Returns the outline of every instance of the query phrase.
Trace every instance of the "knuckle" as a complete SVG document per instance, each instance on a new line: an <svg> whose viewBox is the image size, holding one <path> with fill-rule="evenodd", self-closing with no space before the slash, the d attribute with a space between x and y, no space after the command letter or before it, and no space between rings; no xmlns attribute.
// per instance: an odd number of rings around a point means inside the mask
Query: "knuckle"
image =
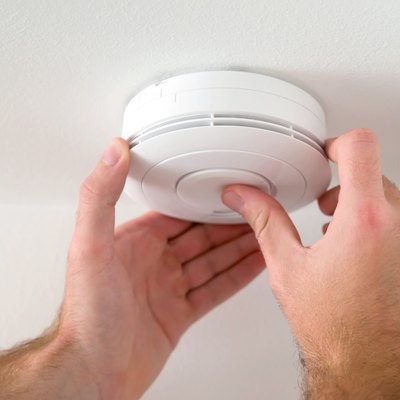
<svg viewBox="0 0 400 400"><path fill-rule="evenodd" d="M376 134L372 131L366 128L357 128L345 134L341 137L344 142L348 145L352 145L360 143L365 143L378 146L378 138Z"/></svg>
<svg viewBox="0 0 400 400"><path fill-rule="evenodd" d="M255 234L257 240L259 241L264 237L268 227L269 217L269 213L264 211L265 210L259 210L255 215L253 221L253 227Z"/></svg>
<svg viewBox="0 0 400 400"><path fill-rule="evenodd" d="M80 202L84 204L89 204L93 203L93 201L99 197L99 194L92 181L89 176L89 178L87 179L81 184L80 189Z"/></svg>
<svg viewBox="0 0 400 400"><path fill-rule="evenodd" d="M118 200L119 196L113 189L102 187L102 186L95 175L91 175L81 184L80 189L79 200L81 205L86 205L90 206L96 204L100 204L112 207L116 207L115 206Z"/></svg>
<svg viewBox="0 0 400 400"><path fill-rule="evenodd" d="M379 146L377 135L373 132L367 129L356 129L344 135L340 144L342 153L340 160L346 167L346 175L356 189L372 188L374 185L374 190L378 191L379 182L377 177L381 175L381 166Z"/></svg>
<svg viewBox="0 0 400 400"><path fill-rule="evenodd" d="M390 221L386 211L386 204L379 199L368 198L361 201L358 206L356 210L356 222L357 226L363 230L361 231L367 233L369 232L375 234L385 231Z"/></svg>

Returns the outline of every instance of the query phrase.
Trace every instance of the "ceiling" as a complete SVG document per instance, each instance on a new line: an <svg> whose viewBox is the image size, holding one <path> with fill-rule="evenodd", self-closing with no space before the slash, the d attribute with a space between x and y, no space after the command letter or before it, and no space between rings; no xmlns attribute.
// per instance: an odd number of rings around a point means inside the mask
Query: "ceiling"
<svg viewBox="0 0 400 400"><path fill-rule="evenodd" d="M35 309L26 307L29 324L49 305L54 305L53 259L43 260L36 257L59 257L59 277L64 279L64 252L55 251L72 229L73 211L64 214L59 210L76 203L80 183L93 167L111 138L120 134L124 107L132 96L147 84L180 73L205 70L234 69L263 73L295 83L319 99L327 114L329 136L336 136L355 127L369 127L377 132L381 140L384 172L399 184L400 107L400 2L396 0L190 0L0 0L0 164L1 204L29 205L25 207L2 207L4 260L9 259L10 273L4 283L15 297L4 316L16 316L15 332L24 332L23 319L17 311L23 298L31 306L33 292L46 297ZM225 398L220 393L227 393L230 399L262 399L268 392L271 398L297 399L297 360L285 322L263 278L195 326L187 335L146 399L208 399ZM293 216L305 243L313 243L320 234L321 217L313 204ZM131 211L124 213L124 219L133 216ZM130 200L123 198L122 204L131 204Z"/></svg>
<svg viewBox="0 0 400 400"><path fill-rule="evenodd" d="M132 0L72 1L56 0L0 0L0 117L2 145L0 149L0 179L3 203L75 203L80 182L95 164L103 149L112 137L120 134L124 105L140 88L156 80L179 73L209 69L236 69L264 73L293 82L308 91L320 100L327 114L329 136L335 136L354 127L369 127L379 134L382 146L384 172L399 182L398 158L400 117L400 1L354 0L321 1L303 0L255 0L249 1L227 0Z"/></svg>

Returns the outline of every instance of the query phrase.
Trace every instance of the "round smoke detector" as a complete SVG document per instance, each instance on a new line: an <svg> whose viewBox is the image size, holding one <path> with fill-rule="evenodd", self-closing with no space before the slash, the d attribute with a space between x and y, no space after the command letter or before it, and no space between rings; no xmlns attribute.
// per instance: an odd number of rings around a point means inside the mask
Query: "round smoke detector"
<svg viewBox="0 0 400 400"><path fill-rule="evenodd" d="M241 216L225 206L221 200L221 193L224 187L231 184L244 184L257 187L275 198L290 212L312 201L325 191L331 179L331 171L322 147L327 136L324 111L318 102L306 92L287 82L259 74L235 71L212 71L187 74L170 78L152 85L139 92L128 104L125 110L122 135L131 146L131 166L124 190L133 199L161 213L178 218L199 222L232 224L243 222Z"/></svg>

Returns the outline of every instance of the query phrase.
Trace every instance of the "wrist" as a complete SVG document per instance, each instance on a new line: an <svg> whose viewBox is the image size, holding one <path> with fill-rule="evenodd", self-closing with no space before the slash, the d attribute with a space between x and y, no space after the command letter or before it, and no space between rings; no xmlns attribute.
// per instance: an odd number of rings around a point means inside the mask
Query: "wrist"
<svg viewBox="0 0 400 400"><path fill-rule="evenodd" d="M61 398L65 400L96 400L101 398L97 386L83 363L79 362L70 345L56 330L53 330L38 338L7 351L0 356L0 381L3 395L24 400L36 399L51 400L55 398Z"/></svg>
<svg viewBox="0 0 400 400"><path fill-rule="evenodd" d="M71 386L71 393L76 393L70 399L95 400L126 400L124 399L134 400L139 399L146 389L137 383L147 380L143 377L140 369L134 373L130 368L117 368L109 362L101 362L98 358L98 353L95 349L94 343L87 343L81 340L78 333L64 328L65 332L60 332L47 350L47 354L43 356L44 360L51 360L56 364L62 364L64 372L62 379L64 380L63 384ZM71 397L64 397L68 399Z"/></svg>
<svg viewBox="0 0 400 400"><path fill-rule="evenodd" d="M72 399L87 400L99 400L103 398L95 378L86 364L79 356L78 352L75 350L73 342L59 332L58 331L40 352L32 357L33 365L36 368L38 376L47 376L53 387L53 392L56 396L62 394L62 398L66 400Z"/></svg>
<svg viewBox="0 0 400 400"><path fill-rule="evenodd" d="M324 350L320 349L306 352L302 358L304 370L304 399L309 400L325 400L337 398L354 400L370 398L396 398L400 392L400 341L396 334L391 334L384 339L383 333L379 340L372 341L364 340L343 341L340 347L336 342L335 346L326 345ZM328 352L326 348L331 348Z"/></svg>

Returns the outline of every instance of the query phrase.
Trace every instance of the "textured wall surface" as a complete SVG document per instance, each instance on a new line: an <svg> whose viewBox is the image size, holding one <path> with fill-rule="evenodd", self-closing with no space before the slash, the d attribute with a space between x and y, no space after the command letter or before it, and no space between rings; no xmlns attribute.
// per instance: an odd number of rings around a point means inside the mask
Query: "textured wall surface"
<svg viewBox="0 0 400 400"><path fill-rule="evenodd" d="M75 205L80 182L92 167L111 137L120 135L124 105L142 86L178 73L210 69L239 69L269 74L298 84L320 100L327 113L329 136L335 136L354 127L369 127L377 131L381 140L384 172L399 183L400 171L398 158L400 117L400 2L393 0L337 0L255 0L250 1L228 0L70 0L0 0L0 263L0 348L6 348L21 340L37 336L53 319L62 300L66 254L75 219ZM264 274L245 290L193 327L184 338L157 382L145 397L149 400L205 399L258 400L264 399L291 400L298 398L297 379L297 356L288 328L275 303ZM307 245L318 238L323 219L313 205L293 215ZM122 221L142 212L142 208L123 198L117 220Z"/></svg>

